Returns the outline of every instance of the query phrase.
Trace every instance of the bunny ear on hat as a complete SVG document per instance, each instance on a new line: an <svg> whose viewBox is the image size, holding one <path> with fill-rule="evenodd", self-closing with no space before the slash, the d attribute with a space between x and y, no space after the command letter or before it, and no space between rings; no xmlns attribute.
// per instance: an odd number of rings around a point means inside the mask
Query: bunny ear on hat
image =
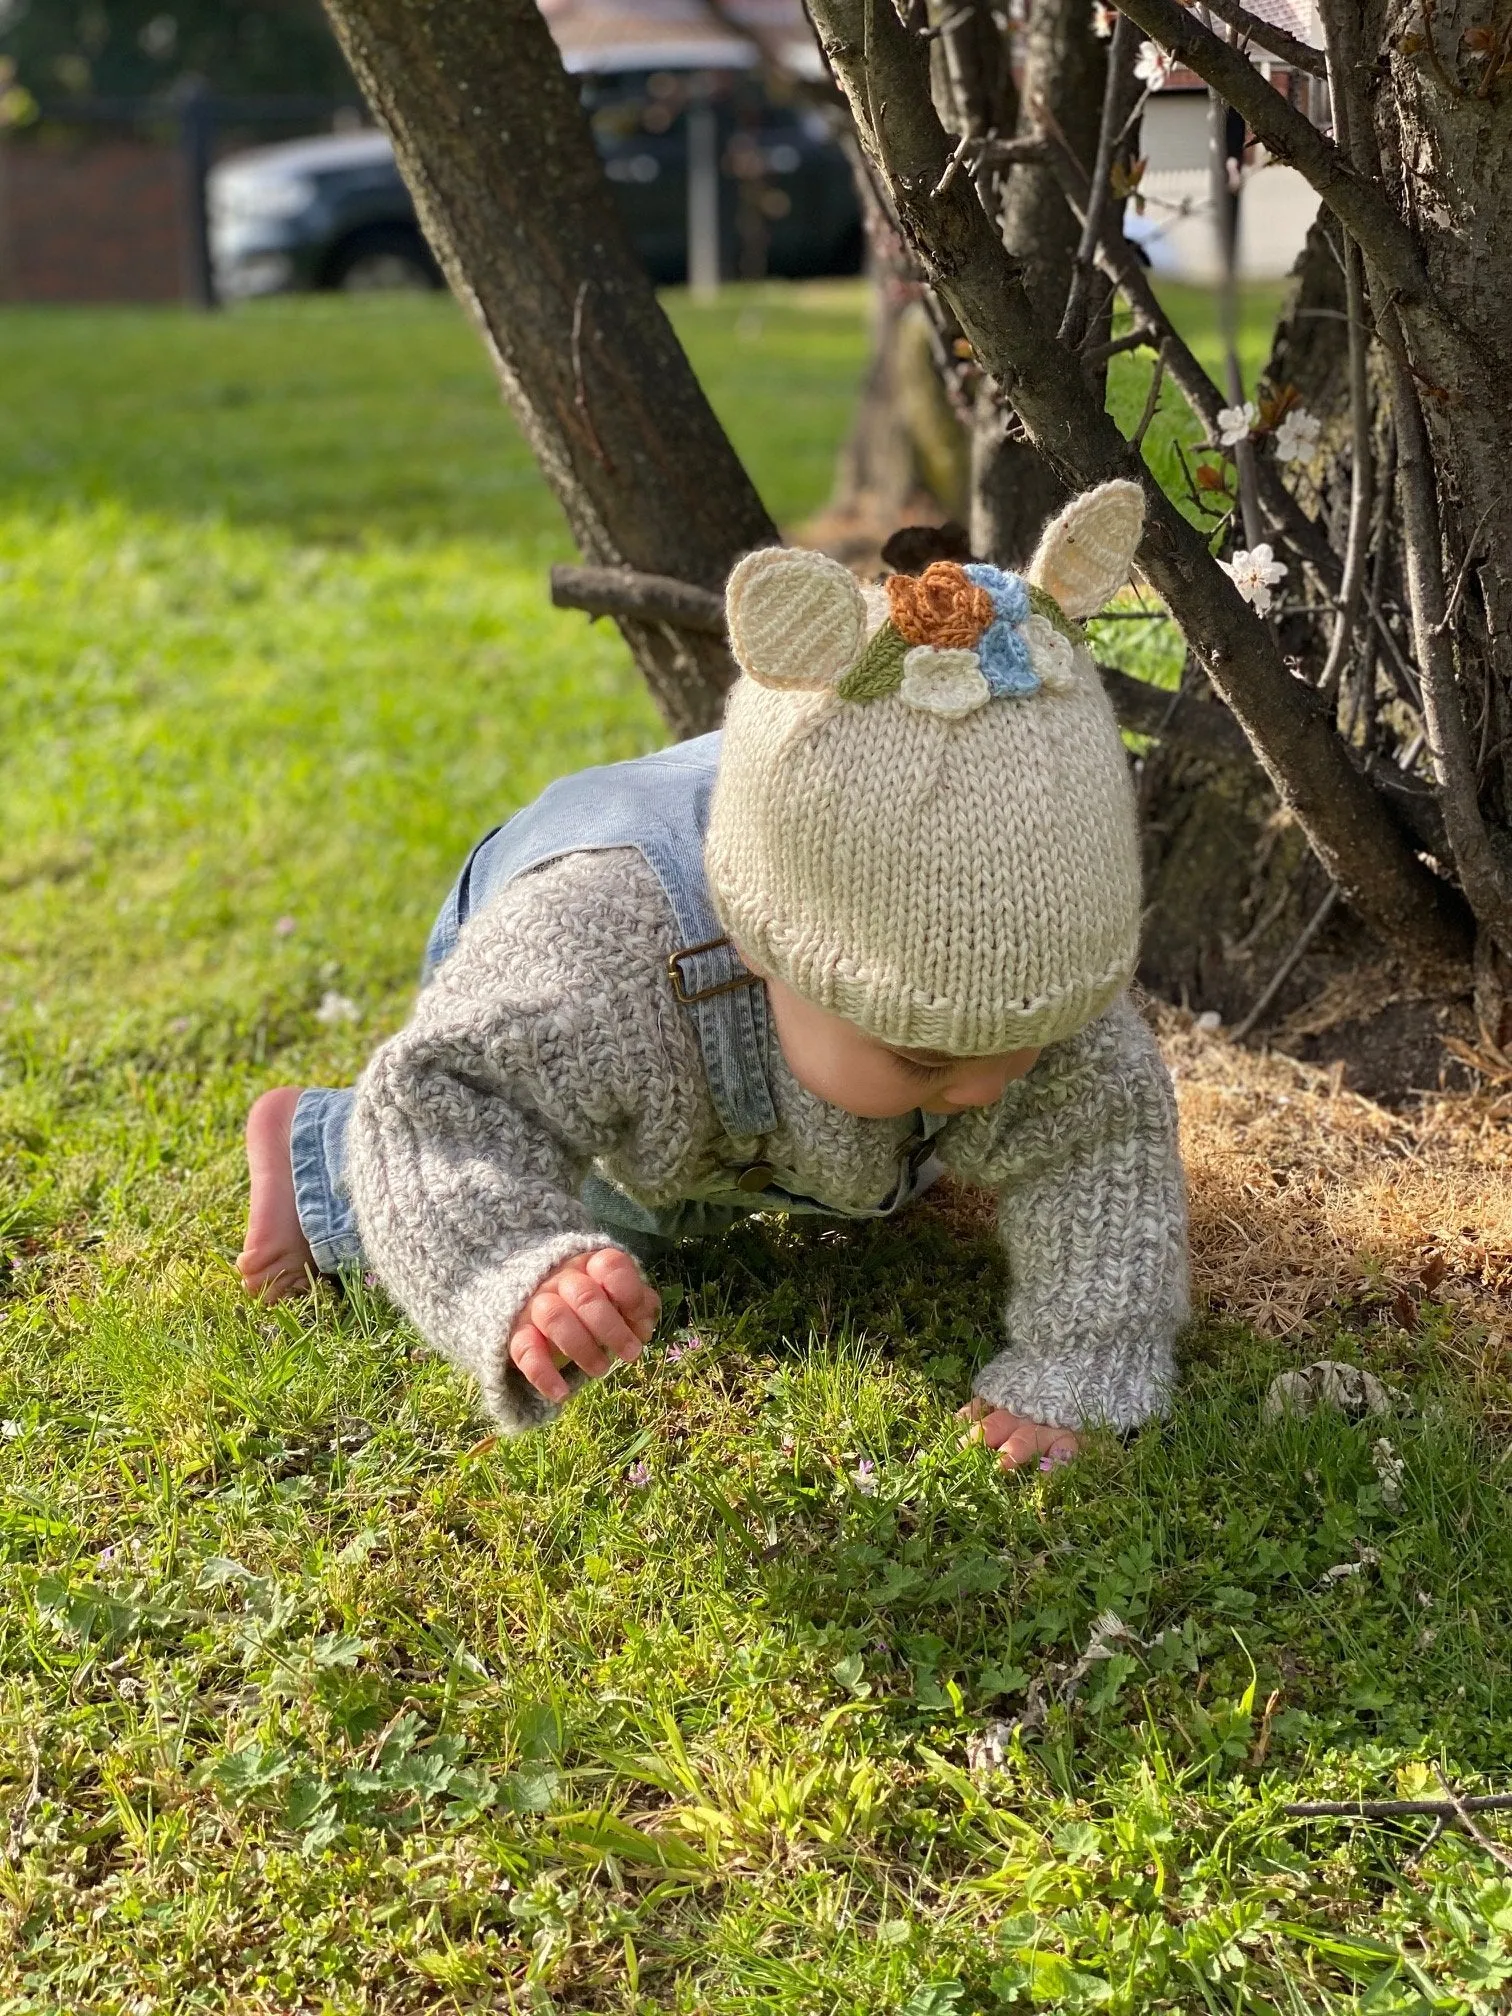
<svg viewBox="0 0 1512 2016"><path fill-rule="evenodd" d="M822 553L772 546L748 554L733 570L726 588L727 627L734 655L746 674L764 686L793 689L819 689L836 684L857 659L866 641L867 611L860 586L847 568Z"/></svg>
<svg viewBox="0 0 1512 2016"><path fill-rule="evenodd" d="M1143 525L1146 499L1138 483L1116 479L1077 497L1046 527L1028 571L1028 581L1048 592L1067 615L1078 619L1095 614L1127 581Z"/></svg>

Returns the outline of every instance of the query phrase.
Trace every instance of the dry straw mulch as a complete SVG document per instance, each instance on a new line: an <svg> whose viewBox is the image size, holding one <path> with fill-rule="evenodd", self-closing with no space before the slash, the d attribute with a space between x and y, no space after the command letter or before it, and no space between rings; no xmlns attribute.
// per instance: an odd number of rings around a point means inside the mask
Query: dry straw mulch
<svg viewBox="0 0 1512 2016"><path fill-rule="evenodd" d="M1343 1088L1340 1076L1274 1053L1248 1052L1175 1010L1156 1005L1151 1012L1177 1086L1191 1199L1194 1283L1209 1307L1279 1338L1304 1337L1324 1311L1346 1308L1411 1329L1423 1299L1450 1305L1456 1316L1450 1348L1486 1373L1502 1358L1512 1326L1512 1094L1504 1089L1426 1097L1403 1111L1390 1111Z"/></svg>
<svg viewBox="0 0 1512 2016"><path fill-rule="evenodd" d="M1177 1087L1191 1204L1194 1285L1198 1306L1304 1348L1316 1327L1414 1330L1424 1301L1448 1306L1453 1316L1445 1348L1480 1377L1504 1382L1512 1370L1512 1089L1438 1095L1393 1112L1345 1089L1341 1076L1275 1053L1246 1050L1168 1005L1145 1003ZM926 1205L960 1233L983 1235L993 1224L995 1202L988 1194L946 1181Z"/></svg>

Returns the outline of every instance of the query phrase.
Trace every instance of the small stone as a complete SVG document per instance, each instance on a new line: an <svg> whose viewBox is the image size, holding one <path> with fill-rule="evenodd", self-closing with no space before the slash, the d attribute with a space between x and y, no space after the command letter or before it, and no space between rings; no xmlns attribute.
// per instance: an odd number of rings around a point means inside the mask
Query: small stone
<svg viewBox="0 0 1512 2016"><path fill-rule="evenodd" d="M1196 1018L1195 1025L1197 1029L1210 1033L1218 1031L1222 1026L1222 1016L1217 1010L1207 1010L1199 1014Z"/></svg>

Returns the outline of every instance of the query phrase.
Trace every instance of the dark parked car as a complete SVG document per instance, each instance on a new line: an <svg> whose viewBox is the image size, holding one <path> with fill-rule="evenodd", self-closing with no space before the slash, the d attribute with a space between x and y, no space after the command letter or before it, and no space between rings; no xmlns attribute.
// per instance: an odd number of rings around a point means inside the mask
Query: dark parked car
<svg viewBox="0 0 1512 2016"><path fill-rule="evenodd" d="M583 78L582 92L601 156L646 266L657 283L681 283L688 271L689 106L708 89L714 115L719 174L720 260L726 277L803 276L859 270L862 248L861 223L848 163L821 113L774 99L754 76L660 69ZM436 287L441 282L385 135L363 131L252 149L221 160L208 178L211 240L217 287L227 300L296 289Z"/></svg>

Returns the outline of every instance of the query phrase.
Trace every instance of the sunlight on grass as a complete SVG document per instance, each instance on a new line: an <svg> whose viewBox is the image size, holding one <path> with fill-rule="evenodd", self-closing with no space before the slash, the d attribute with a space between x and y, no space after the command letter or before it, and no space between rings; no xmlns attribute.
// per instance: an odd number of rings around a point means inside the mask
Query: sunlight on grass
<svg viewBox="0 0 1512 2016"><path fill-rule="evenodd" d="M927 1209L900 1227L750 1226L668 1269L662 1337L640 1369L582 1398L550 1435L494 1442L460 1384L368 1288L262 1313L235 1292L242 1113L259 1088L290 1078L342 1083L405 1012L428 919L468 843L564 769L653 747L662 732L613 632L548 607L544 571L571 548L462 320L446 301L305 301L204 320L164 312L0 316L0 635L0 1576L0 1770L8 1812L0 2012L496 2010L906 2012L1499 2009L1512 1973L1512 1888L1483 1851L1452 1832L1416 1861L1423 1827L1299 1826L1285 1801L1496 1779L1512 1762L1504 1652L1512 1608L1506 1467L1484 1443L1428 1316L1391 1436L1405 1473L1388 1504L1362 1428L1337 1419L1264 1425L1259 1400L1288 1353L1215 1321L1196 1331L1176 1416L1051 1476L1004 1481L952 1419L973 1365L995 1348L1001 1260ZM745 289L672 315L774 513L791 523L822 502L865 352L861 290ZM315 1012L332 987L356 1003L357 1021L328 1028ZM1121 360L1113 403L1142 398L1141 367ZM1100 1615L1124 1627L1082 1664ZM1334 1355L1359 1348L1340 1311Z"/></svg>

